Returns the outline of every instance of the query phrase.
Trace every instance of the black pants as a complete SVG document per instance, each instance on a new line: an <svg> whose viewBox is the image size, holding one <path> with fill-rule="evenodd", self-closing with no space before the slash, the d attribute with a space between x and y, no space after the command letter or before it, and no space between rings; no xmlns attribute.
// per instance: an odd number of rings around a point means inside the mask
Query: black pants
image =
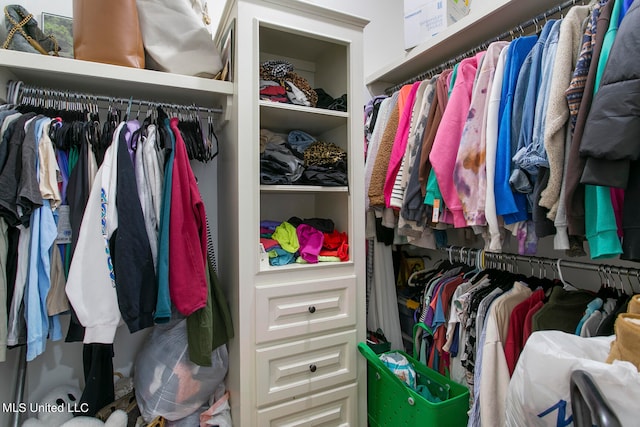
<svg viewBox="0 0 640 427"><path fill-rule="evenodd" d="M113 366L113 344L104 344L95 343L91 344L85 344L83 348L83 359L85 382L85 387L79 402L88 404L88 412L77 414L85 416L94 416L101 409L115 400L114 391Z"/></svg>

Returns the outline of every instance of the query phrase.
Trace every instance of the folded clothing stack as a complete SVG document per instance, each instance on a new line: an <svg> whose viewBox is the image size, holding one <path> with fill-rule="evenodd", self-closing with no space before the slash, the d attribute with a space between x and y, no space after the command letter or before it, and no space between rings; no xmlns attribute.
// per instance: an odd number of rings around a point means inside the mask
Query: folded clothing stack
<svg viewBox="0 0 640 427"><path fill-rule="evenodd" d="M311 107L315 107L318 100L318 96L307 80L294 72L294 68L292 64L283 60L270 60L262 63L260 67L260 99L278 102L289 103Z"/></svg>
<svg viewBox="0 0 640 427"><path fill-rule="evenodd" d="M260 228L260 241L268 255L270 265L279 266L294 263L340 262L349 260L349 249L347 233L336 231L333 221L329 219L317 218L302 219L297 217L293 217L283 222L267 220L261 221Z"/></svg>
<svg viewBox="0 0 640 427"><path fill-rule="evenodd" d="M347 152L335 144L316 140L316 138L300 130L293 130L286 135L273 132L267 129L262 129L260 135L261 166L260 175L260 183L269 185L297 183L307 185L332 186L344 186L348 185L347 170Z"/></svg>

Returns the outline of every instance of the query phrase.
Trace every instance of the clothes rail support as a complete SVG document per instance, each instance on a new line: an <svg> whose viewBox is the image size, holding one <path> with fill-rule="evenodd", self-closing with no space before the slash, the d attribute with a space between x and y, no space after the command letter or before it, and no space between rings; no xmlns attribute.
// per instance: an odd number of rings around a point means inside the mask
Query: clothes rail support
<svg viewBox="0 0 640 427"><path fill-rule="evenodd" d="M149 108L160 107L184 112L197 111L202 113L217 114L221 114L225 111L220 108L206 108L195 105L186 105L130 98L123 98L77 92L57 90L56 89L27 85L21 82L9 82L7 100L14 104L19 104L22 102L35 103L33 102L41 103L43 107L48 102L57 102L68 103L74 105L90 105L100 102L112 104L119 104L130 108L144 106Z"/></svg>
<svg viewBox="0 0 640 427"><path fill-rule="evenodd" d="M627 286L634 291L630 278L635 277L640 284L640 269L620 266L575 261L558 258L552 258L520 255L507 253L497 253L487 252L481 249L472 248L457 246L449 246L449 247L441 249L447 253L449 259L469 264L473 263L477 264L496 266L500 268L504 268L517 262L527 263L533 270L534 266L540 268L545 267L550 267L554 271L562 275L561 268L567 268L588 271L597 272L603 280L609 282L613 281L615 286L617 277L617 283L622 287L626 286L621 279L624 275L628 280Z"/></svg>

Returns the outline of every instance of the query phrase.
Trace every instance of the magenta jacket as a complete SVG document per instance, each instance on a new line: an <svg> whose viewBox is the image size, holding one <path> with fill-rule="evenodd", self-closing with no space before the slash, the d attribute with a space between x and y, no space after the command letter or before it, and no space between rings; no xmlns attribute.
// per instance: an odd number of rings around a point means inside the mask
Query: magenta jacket
<svg viewBox="0 0 640 427"><path fill-rule="evenodd" d="M176 139L175 155L171 193L171 208L169 230L169 289L171 300L181 314L187 316L205 306L207 301L208 287L205 274L207 249L206 230L206 215L204 205L188 159L185 143L178 129L178 118L172 118L169 123Z"/></svg>

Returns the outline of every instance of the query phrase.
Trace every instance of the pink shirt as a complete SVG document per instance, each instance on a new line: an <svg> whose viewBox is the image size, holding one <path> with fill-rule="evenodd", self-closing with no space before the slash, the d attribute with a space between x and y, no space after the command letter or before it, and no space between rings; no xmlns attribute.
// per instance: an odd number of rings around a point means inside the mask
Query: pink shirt
<svg viewBox="0 0 640 427"><path fill-rule="evenodd" d="M453 213L454 227L466 227L467 223L463 213L462 204L453 181L453 172L464 126L468 115L476 72L484 52L480 52L474 57L463 59L458 67L455 83L434 140L434 144L429 156L441 192L446 206Z"/></svg>
<svg viewBox="0 0 640 427"><path fill-rule="evenodd" d="M398 127L395 137L386 176L383 190L386 207L390 207L391 196L394 184L404 156L407 144L411 121L412 114L416 93L421 82L418 81L413 84L401 111Z"/></svg>

